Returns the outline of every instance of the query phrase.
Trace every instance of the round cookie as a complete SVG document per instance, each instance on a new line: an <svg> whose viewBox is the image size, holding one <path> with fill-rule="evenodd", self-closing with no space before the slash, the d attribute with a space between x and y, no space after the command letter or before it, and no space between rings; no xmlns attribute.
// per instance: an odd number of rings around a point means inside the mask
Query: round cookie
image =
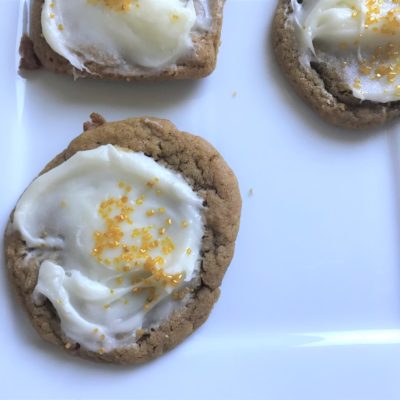
<svg viewBox="0 0 400 400"><path fill-rule="evenodd" d="M400 101L383 103L366 100L362 101L354 97L350 88L341 78L337 71L327 62L311 62L309 67L301 62L301 52L299 46L299 41L296 36L295 21L293 14L292 0L279 0L272 27L272 45L278 62L285 75L300 97L305 101L327 122L340 127L355 129L363 129L379 126L400 116ZM303 2L298 0L299 5Z"/></svg>
<svg viewBox="0 0 400 400"><path fill-rule="evenodd" d="M85 132L72 141L69 146L43 169L41 175L60 165L79 151L95 149L102 145L111 144L142 153L181 175L197 195L203 199L203 211L204 233L201 243L201 259L199 277L191 285L186 301L155 328L143 329L136 333L136 343L104 352L90 350L67 337L61 328L60 319L52 303L48 300L39 304L33 300L33 292L37 284L40 265L42 260L34 254L22 237L21 233L14 229L12 213L5 235L5 253L9 275L18 297L26 310L34 326L43 339L63 347L69 353L97 361L124 364L135 364L151 360L177 345L203 323L207 318L220 293L219 289L225 272L233 256L236 236L238 232L241 206L241 199L236 178L221 156L209 143L198 137L178 131L173 124L168 121L154 118L135 118L117 122L108 123L100 115L93 113L90 121L84 124Z"/></svg>

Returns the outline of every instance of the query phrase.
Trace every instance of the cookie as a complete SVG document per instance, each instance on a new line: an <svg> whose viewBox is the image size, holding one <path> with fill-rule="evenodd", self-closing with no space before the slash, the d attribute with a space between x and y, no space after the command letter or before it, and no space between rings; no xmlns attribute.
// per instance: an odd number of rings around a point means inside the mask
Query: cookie
<svg viewBox="0 0 400 400"><path fill-rule="evenodd" d="M22 38L20 48L21 59L20 69L35 69L42 67L55 72L81 77L100 79L133 81L142 80L152 80L191 79L207 76L215 69L221 33L224 0L191 0L187 2L180 0L173 0L174 4L169 5L168 1L117 0L110 2L99 0L69 2L64 0L53 2L49 0L34 0L32 5L30 34ZM67 14L75 14L88 23L76 24L77 17L68 21ZM84 42L78 42L82 36L86 38ZM118 7L125 7L122 12ZM65 31L66 37L61 36Z"/></svg>
<svg viewBox="0 0 400 400"><path fill-rule="evenodd" d="M151 360L177 345L205 321L218 297L223 276L232 259L239 226L241 199L236 178L219 153L203 139L177 130L169 121L152 118L137 118L108 123L95 112L84 126L84 132L70 143L68 147L48 164L23 194L11 216L5 235L5 257L11 283L37 331L43 339L62 347L69 353L97 361L124 364L136 364Z"/></svg>
<svg viewBox="0 0 400 400"><path fill-rule="evenodd" d="M272 43L276 58L283 72L298 94L327 122L340 127L355 129L362 129L380 126L400 115L400 76L398 50L400 44L392 39L400 34L400 24L389 25L396 5L388 0L383 6L375 7L375 2L369 2L364 5L364 0L350 1L300 0L279 0L272 28ZM367 17L369 25L361 23Z"/></svg>

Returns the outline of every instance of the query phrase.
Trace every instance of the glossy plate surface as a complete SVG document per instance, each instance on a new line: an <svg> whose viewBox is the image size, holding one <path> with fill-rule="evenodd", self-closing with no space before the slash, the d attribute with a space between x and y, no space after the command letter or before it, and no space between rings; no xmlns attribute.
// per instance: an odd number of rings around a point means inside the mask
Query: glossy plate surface
<svg viewBox="0 0 400 400"><path fill-rule="evenodd" d="M369 132L352 133L330 127L319 120L293 93L281 76L272 56L268 37L275 4L274 0L231 0L227 2L218 67L210 77L198 82L177 82L133 85L85 80L75 81L43 71L32 73L23 78L16 74L18 41L23 27L23 1L3 0L0 21L1 131L0 136L1 230L22 191L49 160L67 146L92 111L101 112L109 121L147 114L170 119L181 129L203 136L221 152L238 176L243 197L242 221L235 257L222 286L222 295L207 323L179 347L156 361L137 368L124 368L96 364L69 357L37 336L9 288L2 259L0 282L1 326L0 399L188 399L357 400L398 400L400 396L400 297L399 210L400 124Z"/></svg>

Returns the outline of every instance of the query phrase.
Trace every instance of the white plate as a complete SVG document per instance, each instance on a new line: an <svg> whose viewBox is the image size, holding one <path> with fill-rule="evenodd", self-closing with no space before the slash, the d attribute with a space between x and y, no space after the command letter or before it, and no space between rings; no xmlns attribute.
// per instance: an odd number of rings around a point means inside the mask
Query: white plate
<svg viewBox="0 0 400 400"><path fill-rule="evenodd" d="M275 0L230 0L226 5L221 49L217 69L210 77L201 81L130 85L82 80L76 81L43 71L33 73L25 80L16 74L16 49L20 34L22 10L17 0L1 0L0 30L1 122L0 146L1 174L1 228L5 226L8 215L21 193L46 162L63 149L74 136L81 132L81 126L91 111L101 112L110 120L146 114L169 118L181 129L201 135L219 149L238 176L243 196L243 213L236 254L222 286L222 295L207 323L176 349L154 362L135 368L98 365L67 356L38 337L13 297L2 267L0 289L1 316L0 397L7 399L22 398L43 399L115 399L119 398L200 399L236 398L240 399L353 400L400 399L400 314L399 193L400 144L399 129L395 125L367 133L352 133L327 126L302 104L281 77L271 54L268 37Z"/></svg>

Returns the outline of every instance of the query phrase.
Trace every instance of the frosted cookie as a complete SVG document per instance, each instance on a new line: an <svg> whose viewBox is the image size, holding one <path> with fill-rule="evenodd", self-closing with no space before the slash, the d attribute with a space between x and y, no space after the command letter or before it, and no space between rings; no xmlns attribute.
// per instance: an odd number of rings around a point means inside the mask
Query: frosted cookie
<svg viewBox="0 0 400 400"><path fill-rule="evenodd" d="M395 0L279 0L272 31L273 46L280 66L301 97L328 122L343 127L359 129L380 125L400 115L400 3Z"/></svg>
<svg viewBox="0 0 400 400"><path fill-rule="evenodd" d="M136 80L157 80L195 78L203 77L211 73L215 68L220 39L224 0L33 0L32 8L30 36L23 36L20 48L22 69L34 69L42 66L56 72L70 74L76 77L90 77L103 79Z"/></svg>
<svg viewBox="0 0 400 400"><path fill-rule="evenodd" d="M85 132L71 142L67 149L52 160L24 192L10 218L5 237L5 249L8 271L15 289L35 328L44 339L61 346L70 353L99 361L129 364L144 362L159 356L182 341L206 320L218 296L223 276L232 258L239 225L241 200L236 178L219 153L203 139L179 131L168 121L151 118L137 118L108 124L98 114L92 114L92 122L85 124Z"/></svg>

